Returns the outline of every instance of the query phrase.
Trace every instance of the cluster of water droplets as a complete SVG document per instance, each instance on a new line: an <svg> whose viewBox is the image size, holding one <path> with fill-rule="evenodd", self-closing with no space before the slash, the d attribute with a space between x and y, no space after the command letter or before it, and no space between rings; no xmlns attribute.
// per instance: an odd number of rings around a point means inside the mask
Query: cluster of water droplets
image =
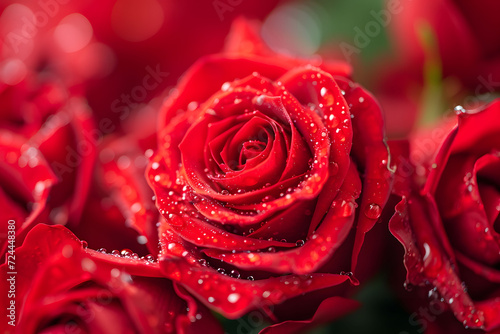
<svg viewBox="0 0 500 334"><path fill-rule="evenodd" d="M103 254L110 255L121 258L136 260L144 261L144 263L148 264L153 263L155 262L155 258L152 254L148 254L144 256L140 256L136 253L129 249L115 250L113 250L110 252L107 251L106 248L100 248L96 250L96 251ZM86 249L88 248L88 244L85 240L80 241L82 248Z"/></svg>

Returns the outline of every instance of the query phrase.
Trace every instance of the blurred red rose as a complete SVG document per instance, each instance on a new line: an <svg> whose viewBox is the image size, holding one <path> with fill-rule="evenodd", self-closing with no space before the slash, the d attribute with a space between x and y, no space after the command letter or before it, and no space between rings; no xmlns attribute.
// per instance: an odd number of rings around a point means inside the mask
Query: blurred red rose
<svg viewBox="0 0 500 334"><path fill-rule="evenodd" d="M12 290L14 295L1 300L2 309L7 311L7 320L2 321L0 327L3 333L185 333L222 333L219 325L207 309L198 303L182 288L162 277L157 263L150 259L114 256L87 249L66 227L40 224L31 230L22 246L15 250L15 259L0 266L2 290L6 293ZM15 274L9 266L15 262Z"/></svg>
<svg viewBox="0 0 500 334"><path fill-rule="evenodd" d="M421 70L424 65L426 55L422 43L422 33L425 33L426 25L431 28L431 33L435 36L444 77L455 76L469 89L476 95L487 94L500 90L500 25L496 14L500 9L500 2L493 0L485 0L475 3L459 0L417 1L406 0L400 2L401 12L395 15L390 28L395 37L396 45L401 53L401 57L407 64L411 64Z"/></svg>
<svg viewBox="0 0 500 334"><path fill-rule="evenodd" d="M110 127L114 126L108 117L96 122L84 99L78 96L71 96L59 81L47 74L29 72L25 79L14 85L0 85L0 187L1 216L4 221L15 220L16 242L21 243L27 232L38 223L65 225L95 248L121 249L126 248L142 254L158 253L156 225L158 213L152 201L152 194L143 175L149 158L144 153L152 154L155 144L155 127L153 122L146 122L142 119L154 119L147 110L143 110L129 120L141 126L122 137L110 136ZM0 224L0 254L5 252L7 233L7 224Z"/></svg>
<svg viewBox="0 0 500 334"><path fill-rule="evenodd" d="M145 104L167 87L174 85L180 75L200 56L220 51L232 20L238 15L244 14L249 17L263 19L277 4L279 0L239 1L196 1L146 0L139 2L131 0L107 0L103 1L87 0L70 1L66 0L8 0L0 3L0 39L2 43L2 57L21 61L30 68L42 69L56 73L74 93L80 93L86 98L98 122L102 118L110 118L118 131L121 122L127 119L140 105ZM0 73L13 69L0 61Z"/></svg>
<svg viewBox="0 0 500 334"><path fill-rule="evenodd" d="M336 286L354 277L341 272L354 270L365 234L376 224L389 194L392 175L379 106L372 96L348 78L350 69L344 63L330 63L326 61L294 59L273 53L257 38L256 27L239 20L230 36L225 53L206 57L196 62L182 78L163 108L159 119L158 150L149 167L148 176L156 195L157 206L165 221L160 225L161 267L167 277L183 285L207 305L229 318L236 318L253 309L261 307L276 321L270 309L287 299L320 289ZM332 294L317 296L319 303L301 309L301 316L292 310L298 320L314 311L320 302ZM343 309L326 303L332 309L332 316ZM350 304L342 298L336 302L345 305L344 312Z"/></svg>
<svg viewBox="0 0 500 334"><path fill-rule="evenodd" d="M438 118L442 112L459 103L470 110L493 100L500 91L500 25L496 14L500 9L500 2L493 0L474 2L458 0L416 1L404 0L402 1L388 1L384 18L387 24L390 40L395 47L394 53L381 59L373 74L369 79L373 90L380 102L386 115L388 136L392 138L404 138L420 123L425 123Z"/></svg>
<svg viewBox="0 0 500 334"><path fill-rule="evenodd" d="M500 329L500 272L498 268L500 261L500 187L499 171L500 167L500 100L481 109L468 112L458 109L458 125L450 131L434 158L414 167L418 170L429 166L425 184L420 186L413 182L413 167L407 162L404 169L400 167L401 178L396 177L396 190L403 196L389 225L391 232L405 247L404 263L407 270L407 283L429 289L429 297L436 296L441 299L441 310L450 309L457 319L469 328L481 328L487 330ZM412 150L419 150L419 142L414 140L412 144ZM418 141L431 139L419 136Z"/></svg>

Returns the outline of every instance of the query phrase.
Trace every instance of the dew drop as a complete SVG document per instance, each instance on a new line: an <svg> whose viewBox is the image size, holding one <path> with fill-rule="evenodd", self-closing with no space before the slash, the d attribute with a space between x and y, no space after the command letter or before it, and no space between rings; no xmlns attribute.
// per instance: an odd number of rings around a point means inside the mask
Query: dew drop
<svg viewBox="0 0 500 334"><path fill-rule="evenodd" d="M457 115L461 114L465 114L466 112L465 108L460 105L457 105L454 109L454 110Z"/></svg>
<svg viewBox="0 0 500 334"><path fill-rule="evenodd" d="M405 289L405 290L410 292L411 290L412 292L414 285L407 281L405 281L403 285L403 286Z"/></svg>
<svg viewBox="0 0 500 334"><path fill-rule="evenodd" d="M123 249L120 253L122 257L128 258L132 257L133 252L129 249Z"/></svg>
<svg viewBox="0 0 500 334"><path fill-rule="evenodd" d="M298 247L302 247L305 243L305 241L303 240L297 240L296 242L296 246Z"/></svg>
<svg viewBox="0 0 500 334"><path fill-rule="evenodd" d="M231 303L236 303L240 298L240 294L236 293L232 293L228 295L227 300Z"/></svg>
<svg viewBox="0 0 500 334"><path fill-rule="evenodd" d="M372 203L368 205L367 206L364 212L365 216L370 219L378 219L380 216L382 212L382 211L381 207L377 204L376 203Z"/></svg>
<svg viewBox="0 0 500 334"><path fill-rule="evenodd" d="M237 270L231 270L230 275L231 277L236 278L240 278L241 275L240 274Z"/></svg>
<svg viewBox="0 0 500 334"><path fill-rule="evenodd" d="M222 84L221 89L223 91L228 91L231 85L229 82L226 82Z"/></svg>

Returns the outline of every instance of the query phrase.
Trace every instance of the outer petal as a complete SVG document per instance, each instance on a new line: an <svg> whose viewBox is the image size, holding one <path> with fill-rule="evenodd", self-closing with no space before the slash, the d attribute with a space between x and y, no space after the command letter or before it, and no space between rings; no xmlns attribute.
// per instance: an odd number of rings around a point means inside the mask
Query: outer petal
<svg viewBox="0 0 500 334"><path fill-rule="evenodd" d="M428 204L428 199L410 195L408 201L412 201L407 208L406 198L396 206L396 213L389 223L389 227L394 236L402 243L405 249L404 263L407 270L407 283L424 286L426 281L430 282L449 305L457 319L465 325L471 328L484 328L484 314L478 310L464 289L462 282L453 268L457 268L452 259L448 258L443 250L442 245L436 238L430 221L439 219L436 207ZM420 213L417 219L415 216L416 212Z"/></svg>
<svg viewBox="0 0 500 334"><path fill-rule="evenodd" d="M32 209L24 214L25 208L20 208L12 211L18 211L17 218L24 219L20 221L15 221L16 235L16 240L19 244L23 240L26 234L32 227L45 209L50 191L57 182L57 178L49 167L48 163L43 157L37 148L25 143L25 139L7 131L2 131L0 134L0 167L1 171L0 175L0 179L4 193L4 201L1 208L19 204L8 203L8 197L14 195L18 199L14 202L21 200L26 204L32 202L33 204ZM3 254L7 246L7 224L2 224L2 237L0 240L0 254ZM5 218L10 219L16 218L16 215Z"/></svg>
<svg viewBox="0 0 500 334"><path fill-rule="evenodd" d="M24 245L16 250L19 260L16 264L17 277L16 288L18 319L17 326L21 332L32 332L43 326L51 325L52 320L64 321L64 317L58 319L58 315L71 314L85 323L92 332L106 332L110 330L109 323L100 316L100 311L119 322L128 318L135 331L142 332L160 333L174 331L176 327L176 319L185 312L185 303L178 298L169 281L162 278L152 278L161 276L158 265L142 259L123 258L84 249L79 240L64 227L56 226L37 225L29 234ZM1 266L3 282L5 282L8 274L7 263ZM207 316L202 322L211 320ZM6 304L8 299L3 299Z"/></svg>
<svg viewBox="0 0 500 334"><path fill-rule="evenodd" d="M299 321L292 321L294 320L286 321L270 326L261 331L260 334L278 334L301 333L310 328L319 324L330 322L336 319L356 310L360 306L359 302L341 297L330 297L322 302L311 319Z"/></svg>
<svg viewBox="0 0 500 334"><path fill-rule="evenodd" d="M147 185L144 175L145 170L148 160L138 148L136 143L126 137L121 139L114 141L102 148L100 155L102 164L98 170L99 175L98 179L112 198L114 199L121 211L128 225L132 227L141 235L147 237L147 245L150 252L154 254L158 252L157 246L158 240L156 225L158 218L158 212L152 200L153 193Z"/></svg>
<svg viewBox="0 0 500 334"><path fill-rule="evenodd" d="M185 241L174 235L167 224L163 223L160 227L162 250L162 256L160 260L162 271L165 276L181 284L205 304L221 313L228 318L237 318L254 309L261 306L278 304L289 298L311 291L338 285L349 279L346 275L319 274L305 275L292 275L268 278L256 281L234 278L221 274L214 269L197 260L196 250L188 246Z"/></svg>
<svg viewBox="0 0 500 334"><path fill-rule="evenodd" d="M328 135L331 141L330 150L330 163L329 168L330 176L321 193L318 200L318 204L314 212L314 216L309 229L309 235L316 229L323 217L323 213L327 211L330 204L335 197L349 168L349 155L352 144L352 135L351 120L349 108L342 94L340 89L330 74L319 69L308 66L294 69L284 75L280 80L283 84L298 100L304 107L315 108L320 115L328 131Z"/></svg>
<svg viewBox="0 0 500 334"><path fill-rule="evenodd" d="M66 106L47 120L38 132L30 139L30 143L39 149L47 160L60 181L51 193L50 207L66 212L69 220L74 222L79 220L91 183L90 181L97 152L97 146L99 139L95 137L96 131L91 112L82 100L75 98L68 102Z"/></svg>
<svg viewBox="0 0 500 334"><path fill-rule="evenodd" d="M373 227L382 213L382 209L387 201L391 190L394 175L394 171L391 162L388 147L385 141L384 126L382 115L379 105L373 97L359 86L351 82L337 78L336 81L345 92L345 99L349 105L353 120L353 147L354 159L360 168L364 170L363 189L360 209L362 213L358 218L356 235L352 258L352 270L354 271L357 263L357 259L366 233Z"/></svg>

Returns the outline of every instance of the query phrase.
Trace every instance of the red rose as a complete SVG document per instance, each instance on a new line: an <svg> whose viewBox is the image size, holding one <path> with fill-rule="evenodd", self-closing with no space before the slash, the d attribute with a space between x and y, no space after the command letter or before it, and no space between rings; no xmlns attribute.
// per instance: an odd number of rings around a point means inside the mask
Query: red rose
<svg viewBox="0 0 500 334"><path fill-rule="evenodd" d="M364 236L375 224L387 199L392 178L388 153L384 140L383 123L379 107L371 95L349 79L347 65L287 58L268 51L248 24L239 22L226 53L202 58L190 68L166 102L159 119L158 150L149 167L148 176L156 195L157 206L165 220L160 226L161 266L165 276L182 284L207 305L231 318L236 318L257 307L269 307L308 292L338 285L348 280L349 276L339 274L341 270L350 271L355 267ZM350 232L354 234L354 244L346 241ZM335 253L343 256L329 263Z"/></svg>
<svg viewBox="0 0 500 334"><path fill-rule="evenodd" d="M15 295L2 297L1 306L6 317L0 324L1 333L182 333L198 333L203 330L208 333L216 333L221 331L216 321L205 307L196 303L192 297L182 288L162 277L157 263L146 259L118 257L88 249L65 227L40 224L31 230L22 246L15 250L15 274L9 267L10 261L0 266L2 292L7 293L13 289Z"/></svg>
<svg viewBox="0 0 500 334"><path fill-rule="evenodd" d="M97 126L91 111L80 96L69 96L65 87L52 77L30 72L22 81L14 85L0 85L0 204L2 208L0 215L4 222L12 219L16 221L16 241L21 244L28 231L38 223L65 225L94 248L121 249L129 249L144 255L148 253L158 254L156 225L158 213L151 199L153 195L143 175L149 158L144 155L156 147L154 123L142 120L152 118L147 110L141 111L129 120L141 126L127 132L127 136L120 137L107 135L102 126ZM0 224L0 252L3 256L6 247L7 224ZM111 124L111 119L104 119L98 124L107 124Z"/></svg>
<svg viewBox="0 0 500 334"><path fill-rule="evenodd" d="M396 184L403 185L398 191L402 193L403 199L396 208L397 212L390 223L390 230L403 245L406 253L404 261L407 272L407 283L424 286L429 290L429 296L437 294L464 326L489 330L500 328L500 272L498 268L500 261L500 222L499 218L500 206L500 180L498 172L500 168L500 100L496 101L480 110L465 112L459 108L458 125L451 131L442 144L434 160L422 162L423 166L430 165L430 169L423 187L412 185L408 186L404 181ZM413 149L418 149L420 143L413 141Z"/></svg>
<svg viewBox="0 0 500 334"><path fill-rule="evenodd" d="M79 220L89 188L89 182L96 153L95 142L85 136L92 133L94 126L90 112L82 100L76 97L69 99L66 90L58 81L30 72L25 79L14 85L3 85L0 89L0 99L2 103L0 110L0 167L2 171L0 178L0 184L2 191L3 214L6 219L16 219L17 238L19 242L36 222L51 220L63 224L69 219ZM4 235L0 239L2 253L4 249Z"/></svg>

